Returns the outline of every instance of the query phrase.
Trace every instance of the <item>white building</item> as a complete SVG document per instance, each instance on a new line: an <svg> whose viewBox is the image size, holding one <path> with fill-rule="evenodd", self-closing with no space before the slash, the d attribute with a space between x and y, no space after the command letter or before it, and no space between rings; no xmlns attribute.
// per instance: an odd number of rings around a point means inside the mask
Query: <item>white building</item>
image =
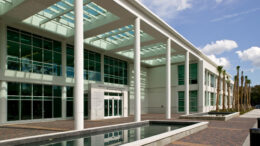
<svg viewBox="0 0 260 146"><path fill-rule="evenodd" d="M0 94L0 124L11 123L60 119L65 119L73 117L73 100L78 99L74 104L76 119L80 119L80 113L84 110L84 116L92 120L120 117L126 117L130 115L135 115L136 122L140 120L140 114L155 113L166 113L166 118L170 118L170 113L181 113L206 112L214 109L216 93L217 65L187 40L157 16L136 0L83 0L83 17L77 15L78 21L74 22L75 14L82 14L79 7L74 13L74 0L0 0ZM75 35L84 32L84 56L81 50L81 35ZM84 80L84 109L81 109L83 102L81 86ZM83 32L79 28L75 31L76 24L80 24L83 19ZM75 83L74 76L78 79L77 88L73 95L73 90ZM77 47L74 51L74 40ZM78 68L74 75L74 67ZM82 73L84 68L84 79Z"/></svg>

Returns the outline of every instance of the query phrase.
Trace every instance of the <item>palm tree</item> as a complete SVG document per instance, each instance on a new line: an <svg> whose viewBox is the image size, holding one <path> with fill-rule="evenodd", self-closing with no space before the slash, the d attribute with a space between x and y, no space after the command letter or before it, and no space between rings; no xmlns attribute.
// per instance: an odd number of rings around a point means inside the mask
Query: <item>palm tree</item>
<svg viewBox="0 0 260 146"><path fill-rule="evenodd" d="M232 107L234 109L238 108L237 107L237 103L236 105L237 101L237 97L236 99L237 96L236 95L237 91L236 93L237 86L236 88L237 84L237 76L234 76L234 80L233 93Z"/></svg>
<svg viewBox="0 0 260 146"><path fill-rule="evenodd" d="M217 91L216 107L216 111L220 110L219 109L219 105L220 91L220 85L221 75L223 67L224 66L218 66L217 69L219 74L218 78Z"/></svg>
<svg viewBox="0 0 260 146"><path fill-rule="evenodd" d="M244 91L244 104L245 108L248 108L248 78L249 77L245 76L245 80Z"/></svg>
<svg viewBox="0 0 260 146"><path fill-rule="evenodd" d="M251 108L251 80L248 80L249 90L248 94L249 98L249 108Z"/></svg>
<svg viewBox="0 0 260 146"><path fill-rule="evenodd" d="M241 95L240 100L240 104L242 109L244 110L243 101L244 89L243 91L244 87L243 88L244 84L244 77L243 72L242 70L241 78L241 82L240 93L241 91L240 97Z"/></svg>
<svg viewBox="0 0 260 146"><path fill-rule="evenodd" d="M238 113L240 110L240 104L239 99L240 101L239 96L239 72L240 66L237 66L237 77L236 80L237 80L236 84L237 82L236 87L236 101L238 102L236 102Z"/></svg>
<svg viewBox="0 0 260 146"><path fill-rule="evenodd" d="M223 90L222 103L222 109L225 110L226 109L225 105L225 101L226 89L226 72L224 69L222 73L223 73Z"/></svg>
<svg viewBox="0 0 260 146"><path fill-rule="evenodd" d="M227 103L228 108L227 106L228 111L230 108L230 81L228 75L227 77L227 82L226 80L227 84L227 90L228 92Z"/></svg>

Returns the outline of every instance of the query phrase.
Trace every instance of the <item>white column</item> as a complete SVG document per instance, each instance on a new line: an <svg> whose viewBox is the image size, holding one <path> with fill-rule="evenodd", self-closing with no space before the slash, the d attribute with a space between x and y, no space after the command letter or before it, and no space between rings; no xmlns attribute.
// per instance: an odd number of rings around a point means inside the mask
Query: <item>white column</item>
<svg viewBox="0 0 260 146"><path fill-rule="evenodd" d="M141 101L140 94L140 18L137 17L135 20L135 41L134 58L134 64L135 82L135 122L137 122L141 121L141 108L140 99Z"/></svg>
<svg viewBox="0 0 260 146"><path fill-rule="evenodd" d="M0 125L5 123L7 120L7 82L3 81L0 81Z"/></svg>
<svg viewBox="0 0 260 146"><path fill-rule="evenodd" d="M67 63L67 54L66 43L64 40L62 43L62 75L65 79L67 75L65 74L67 74L66 70L68 69L66 69Z"/></svg>
<svg viewBox="0 0 260 146"><path fill-rule="evenodd" d="M66 86L63 86L62 89L62 118L66 118L66 117L67 112L66 114L67 110L66 112L67 103L66 105L67 101L66 103L67 99L67 90Z"/></svg>
<svg viewBox="0 0 260 146"><path fill-rule="evenodd" d="M83 109L84 105L84 77L83 79L84 71L84 56L83 37L83 1L81 0L75 0L75 35L74 39L75 47L74 52L75 52L74 56L75 62L74 60L75 66L75 78L74 97L74 126L75 130L80 130L84 129L84 113Z"/></svg>
<svg viewBox="0 0 260 146"><path fill-rule="evenodd" d="M66 43L64 40L62 43L62 75L64 79L64 82L66 82L66 74L67 72L66 73L67 60L66 53L67 55L66 51L67 53L66 48ZM66 118L66 106L67 94L67 90L66 86L62 86L62 118Z"/></svg>
<svg viewBox="0 0 260 146"><path fill-rule="evenodd" d="M199 82L199 89L198 102L199 100L198 104L199 102L198 107L198 111L200 112L204 112L206 110L205 101L205 90L204 86L205 88L204 84L205 74L205 70L203 60L199 60L198 69L198 73L199 77L198 82L199 80L198 84Z"/></svg>
<svg viewBox="0 0 260 146"><path fill-rule="evenodd" d="M7 62L6 64L7 56L7 43L6 45L7 41L6 40L7 36L6 36L7 34L6 25L2 23L0 23L0 35L1 33L0 40L0 78L3 78L4 74L4 72L7 68Z"/></svg>
<svg viewBox="0 0 260 146"><path fill-rule="evenodd" d="M189 115L189 51L186 51L185 62L185 111L186 115Z"/></svg>
<svg viewBox="0 0 260 146"><path fill-rule="evenodd" d="M166 119L171 119L171 41L168 37L167 44L166 60Z"/></svg>
<svg viewBox="0 0 260 146"><path fill-rule="evenodd" d="M101 82L104 83L104 54L101 54Z"/></svg>

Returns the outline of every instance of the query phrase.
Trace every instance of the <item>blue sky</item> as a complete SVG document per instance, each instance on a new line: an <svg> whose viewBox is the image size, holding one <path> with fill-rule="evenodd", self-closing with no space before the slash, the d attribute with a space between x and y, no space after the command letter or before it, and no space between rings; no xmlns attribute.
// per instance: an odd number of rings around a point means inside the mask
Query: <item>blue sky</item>
<svg viewBox="0 0 260 146"><path fill-rule="evenodd" d="M232 75L236 74L236 66L240 65L245 74L251 79L253 85L260 84L260 10L260 0L141 0L147 7L159 16L202 51L216 62L224 66L227 71Z"/></svg>

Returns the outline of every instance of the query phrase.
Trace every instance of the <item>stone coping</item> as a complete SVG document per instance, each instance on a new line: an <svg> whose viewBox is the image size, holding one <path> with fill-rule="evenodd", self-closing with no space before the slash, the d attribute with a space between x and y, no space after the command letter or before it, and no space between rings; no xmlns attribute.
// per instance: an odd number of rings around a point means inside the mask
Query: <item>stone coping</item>
<svg viewBox="0 0 260 146"><path fill-rule="evenodd" d="M133 128L137 126L141 126L146 125L154 123L166 123L182 124L180 125L187 124L189 126L178 129L177 132L183 132L188 129L191 128L197 127L199 123L199 125L206 125L205 129L206 128L208 124L207 122L197 122L177 121L157 120L145 120L147 121L135 122L125 123L121 124L105 126L99 127L89 128L82 130L76 130L61 132L46 134L33 136L4 140L0 141L0 146L19 145L33 144L49 142L54 142L54 143L67 138L69 139L73 139L78 138L83 135L87 137L88 136L97 134L104 133L116 130L120 130L126 128ZM170 131L170 133L175 134L175 132L173 133L171 132L176 131L176 130L172 130L174 131ZM168 135L163 135L164 137ZM158 138L155 139L158 140ZM143 139L143 140L147 141L144 139ZM192 125L189 124L194 124ZM147 140L150 141L152 140Z"/></svg>
<svg viewBox="0 0 260 146"><path fill-rule="evenodd" d="M124 146L134 146L132 145L139 146L143 145L152 146L158 146L165 145L182 138L184 137L192 134L202 130L208 127L208 122L198 122L198 123L188 126L174 130L160 134L136 141L129 143L121 145ZM185 123L184 121L183 123Z"/></svg>
<svg viewBox="0 0 260 146"><path fill-rule="evenodd" d="M212 112L206 112L204 113L199 113L187 115L183 115L178 118L182 119L186 119L201 120L217 120L226 121L239 116L239 112L229 113L231 112L225 112L227 113L222 112L218 113ZM228 115L220 116L202 116L205 114L209 114L207 113L214 114L226 114Z"/></svg>

